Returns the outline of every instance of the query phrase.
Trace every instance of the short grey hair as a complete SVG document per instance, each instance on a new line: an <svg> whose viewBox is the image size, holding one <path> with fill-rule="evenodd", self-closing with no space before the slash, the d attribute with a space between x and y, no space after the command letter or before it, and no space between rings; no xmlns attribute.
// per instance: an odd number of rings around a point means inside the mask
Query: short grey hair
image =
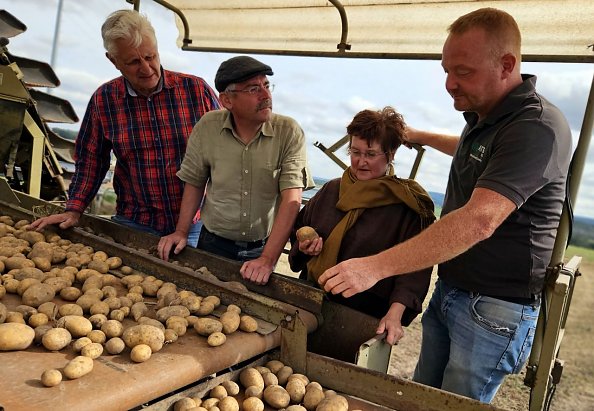
<svg viewBox="0 0 594 411"><path fill-rule="evenodd" d="M120 39L127 40L130 46L136 48L140 46L143 40L143 35L153 40L155 45L157 45L157 41L154 29L146 16L134 10L127 9L116 11L109 15L101 27L101 31L104 47L110 55L114 55L115 51L115 42Z"/></svg>

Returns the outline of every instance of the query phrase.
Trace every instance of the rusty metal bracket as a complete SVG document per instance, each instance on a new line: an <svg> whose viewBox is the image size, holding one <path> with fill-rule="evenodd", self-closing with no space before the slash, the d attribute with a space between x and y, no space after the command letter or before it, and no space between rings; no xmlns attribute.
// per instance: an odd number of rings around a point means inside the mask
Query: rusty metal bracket
<svg viewBox="0 0 594 411"><path fill-rule="evenodd" d="M297 310L292 316L288 316L281 323L281 351L280 360L286 364L292 364L293 371L298 373L307 374L307 328Z"/></svg>

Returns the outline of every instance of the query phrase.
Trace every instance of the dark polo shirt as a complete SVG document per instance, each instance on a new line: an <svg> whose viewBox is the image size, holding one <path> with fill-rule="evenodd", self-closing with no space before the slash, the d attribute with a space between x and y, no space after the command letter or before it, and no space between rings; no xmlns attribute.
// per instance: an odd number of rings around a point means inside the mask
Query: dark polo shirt
<svg viewBox="0 0 594 411"><path fill-rule="evenodd" d="M464 113L467 123L453 158L443 207L442 216L461 207L469 201L474 188L480 187L492 190L511 200L518 207L489 238L479 243L461 255L439 266L439 276L451 286L496 297L528 298L542 291L546 269L549 263L565 196L565 185L571 154L571 131L561 111L535 91L536 76L523 75L524 82L514 90L483 120L479 122L476 113Z"/></svg>

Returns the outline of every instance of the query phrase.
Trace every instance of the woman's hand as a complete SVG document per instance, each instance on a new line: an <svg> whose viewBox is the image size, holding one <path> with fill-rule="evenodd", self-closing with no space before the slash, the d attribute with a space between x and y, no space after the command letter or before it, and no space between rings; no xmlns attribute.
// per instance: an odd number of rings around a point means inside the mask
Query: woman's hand
<svg viewBox="0 0 594 411"><path fill-rule="evenodd" d="M385 340L388 344L393 345L397 343L404 335L404 331L401 322L402 315L406 307L402 303L395 302L391 306L386 315L382 318L376 331L377 334L387 333Z"/></svg>
<svg viewBox="0 0 594 411"><path fill-rule="evenodd" d="M321 237L317 237L316 239L310 240L299 241L299 251L307 255L314 256L319 255L322 249L323 245L323 241Z"/></svg>

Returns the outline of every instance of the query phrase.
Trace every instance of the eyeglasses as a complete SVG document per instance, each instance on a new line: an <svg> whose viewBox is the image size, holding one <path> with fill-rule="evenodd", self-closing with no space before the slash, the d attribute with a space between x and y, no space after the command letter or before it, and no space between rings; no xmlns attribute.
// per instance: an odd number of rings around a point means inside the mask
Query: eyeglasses
<svg viewBox="0 0 594 411"><path fill-rule="evenodd" d="M380 156L387 154L387 152L378 152L372 151L362 152L358 150L348 148L347 152L350 156L355 158L359 158L363 157L367 159L372 160Z"/></svg>
<svg viewBox="0 0 594 411"><path fill-rule="evenodd" d="M267 90L265 91L272 92L274 89L274 84L267 83L269 84L264 84L263 86L259 85L255 85L242 89L227 89L224 91L229 92L239 92L246 93L250 95L255 95L259 94L262 90Z"/></svg>

